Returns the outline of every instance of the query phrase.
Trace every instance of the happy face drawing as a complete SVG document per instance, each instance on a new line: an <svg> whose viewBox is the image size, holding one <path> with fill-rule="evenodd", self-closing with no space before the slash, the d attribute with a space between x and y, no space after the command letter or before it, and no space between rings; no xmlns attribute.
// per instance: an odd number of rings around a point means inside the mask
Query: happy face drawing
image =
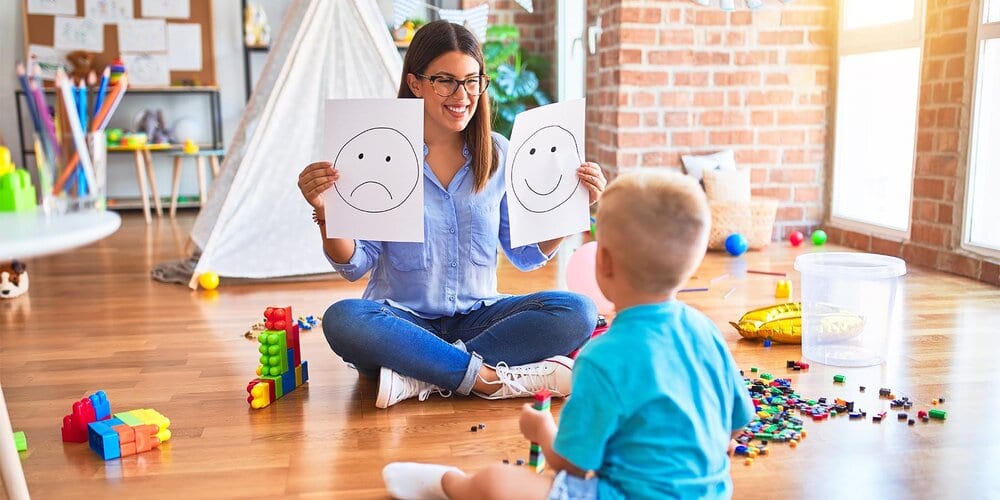
<svg viewBox="0 0 1000 500"><path fill-rule="evenodd" d="M567 129L554 125L544 127L533 133L521 146L516 153L510 168L511 188L519 203L527 210L534 213L543 213L551 211L568 201L576 191L580 182L576 172L582 163L580 158L576 139Z"/></svg>
<svg viewBox="0 0 1000 500"><path fill-rule="evenodd" d="M339 151L334 161L334 166L341 174L340 179L334 186L341 199L348 205L362 212L379 213L390 211L402 205L414 191L421 177L421 165L414 149L404 135L393 129L385 127L376 127L364 131L353 137Z"/></svg>

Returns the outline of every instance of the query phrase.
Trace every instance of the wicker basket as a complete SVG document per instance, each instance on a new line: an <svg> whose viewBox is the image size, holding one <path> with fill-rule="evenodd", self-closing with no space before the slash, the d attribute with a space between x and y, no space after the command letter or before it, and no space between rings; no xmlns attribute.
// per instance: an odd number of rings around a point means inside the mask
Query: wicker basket
<svg viewBox="0 0 1000 500"><path fill-rule="evenodd" d="M708 245L709 249L720 250L725 248L725 241L728 236L735 233L740 233L747 238L749 248L757 250L765 247L771 243L778 202L775 198L752 198L751 203L737 202L709 202L711 212L712 222Z"/></svg>

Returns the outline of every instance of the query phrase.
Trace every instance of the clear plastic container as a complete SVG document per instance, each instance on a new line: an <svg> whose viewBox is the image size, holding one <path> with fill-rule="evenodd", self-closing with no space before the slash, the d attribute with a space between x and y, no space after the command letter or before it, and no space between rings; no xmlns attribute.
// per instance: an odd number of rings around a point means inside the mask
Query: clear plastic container
<svg viewBox="0 0 1000 500"><path fill-rule="evenodd" d="M852 367L870 366L882 363L886 357L898 282L906 272L905 262L898 258L876 254L831 252L803 254L796 258L794 268L801 273L802 321L802 352L806 358L823 364Z"/></svg>

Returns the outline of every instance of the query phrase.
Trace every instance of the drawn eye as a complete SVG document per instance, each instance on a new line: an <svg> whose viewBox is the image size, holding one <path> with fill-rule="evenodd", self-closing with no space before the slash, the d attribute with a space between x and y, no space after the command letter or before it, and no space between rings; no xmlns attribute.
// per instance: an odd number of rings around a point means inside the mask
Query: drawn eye
<svg viewBox="0 0 1000 500"><path fill-rule="evenodd" d="M535 148L531 148L529 152L529 154L534 155L536 151L536 149Z"/></svg>
<svg viewBox="0 0 1000 500"><path fill-rule="evenodd" d="M555 153L557 148L554 146L553 146L550 151L554 153L554 151Z"/></svg>
<svg viewBox="0 0 1000 500"><path fill-rule="evenodd" d="M362 153L361 152L358 156L359 161L360 160L364 158L364 154Z"/></svg>
<svg viewBox="0 0 1000 500"><path fill-rule="evenodd" d="M391 158L391 156L387 156L386 155L385 160L387 163L390 162Z"/></svg>

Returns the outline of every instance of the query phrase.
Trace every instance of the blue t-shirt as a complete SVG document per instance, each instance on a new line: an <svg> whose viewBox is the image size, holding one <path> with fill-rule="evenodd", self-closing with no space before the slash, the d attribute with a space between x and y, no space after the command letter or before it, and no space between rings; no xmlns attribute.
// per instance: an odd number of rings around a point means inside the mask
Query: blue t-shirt
<svg viewBox="0 0 1000 500"><path fill-rule="evenodd" d="M561 414L554 450L579 468L596 471L600 480L600 498L715 498L732 496L727 449L733 431L739 430L752 419L754 409L745 384L717 328L705 315L677 301L634 306L619 313L606 333L590 342L577 356L573 373L573 391Z"/></svg>
<svg viewBox="0 0 1000 500"><path fill-rule="evenodd" d="M346 264L339 264L328 258L336 271L350 281L358 280L371 269L371 278L362 297L406 310L427 319L464 314L483 306L493 304L505 296L497 292L497 247L502 248L511 263L521 270L527 271L542 267L550 257L541 252L537 244L511 248L504 169L509 140L495 132L492 137L498 152L499 167L482 191L475 193L470 151L464 150L465 161L445 190L426 161L427 147L424 147L423 183L424 195L424 243L357 240L354 254Z"/></svg>

